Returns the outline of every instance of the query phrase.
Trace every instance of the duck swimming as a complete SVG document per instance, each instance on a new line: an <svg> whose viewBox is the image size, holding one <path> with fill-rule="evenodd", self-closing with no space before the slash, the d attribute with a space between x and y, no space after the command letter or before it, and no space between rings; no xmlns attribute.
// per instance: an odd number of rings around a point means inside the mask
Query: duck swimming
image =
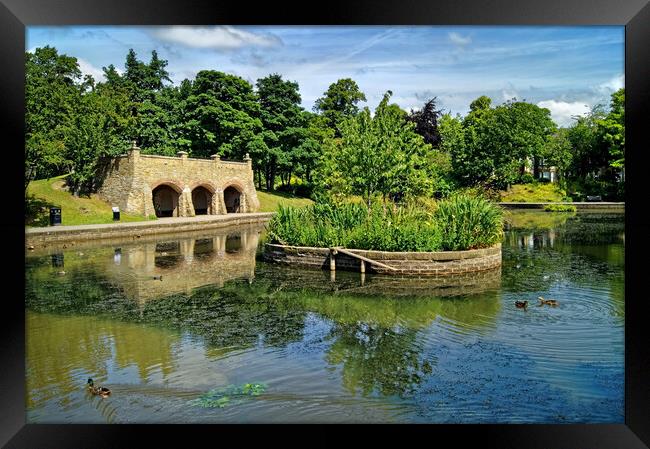
<svg viewBox="0 0 650 449"><path fill-rule="evenodd" d="M537 298L540 302L539 306L544 305L549 305L554 307L558 305L558 301L553 299L545 299L541 296Z"/></svg>
<svg viewBox="0 0 650 449"><path fill-rule="evenodd" d="M526 301L515 301L515 306L518 308L526 308L528 304L528 303L527 299Z"/></svg>
<svg viewBox="0 0 650 449"><path fill-rule="evenodd" d="M94 395L98 395L102 397L103 398L108 397L111 393L111 392L108 388L104 387L100 387L94 386L93 378L89 378L87 382L89 392Z"/></svg>

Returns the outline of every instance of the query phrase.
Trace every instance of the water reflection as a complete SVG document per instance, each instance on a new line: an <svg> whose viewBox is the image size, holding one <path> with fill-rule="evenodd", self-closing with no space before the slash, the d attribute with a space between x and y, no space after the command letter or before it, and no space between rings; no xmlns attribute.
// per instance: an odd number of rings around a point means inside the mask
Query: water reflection
<svg viewBox="0 0 650 449"><path fill-rule="evenodd" d="M377 422L622 422L623 375L624 261L623 220L573 214L545 228L548 214L526 212L526 217L514 216L526 226L507 230L503 247L503 266L499 270L450 278L400 278L340 271L332 283L328 271L290 269L255 261L261 228L216 231L177 238L133 242L65 252L66 274L61 277L48 256L28 257L26 270L28 414L29 422L284 422L323 421ZM207 410L190 407L187 402L209 389L230 384L260 381L269 385L269 391L255 401L230 408ZM87 396L84 390L87 377L111 386L114 394L104 403ZM559 308L532 307L525 312L512 306L516 299L536 300L537 295L560 300Z"/></svg>

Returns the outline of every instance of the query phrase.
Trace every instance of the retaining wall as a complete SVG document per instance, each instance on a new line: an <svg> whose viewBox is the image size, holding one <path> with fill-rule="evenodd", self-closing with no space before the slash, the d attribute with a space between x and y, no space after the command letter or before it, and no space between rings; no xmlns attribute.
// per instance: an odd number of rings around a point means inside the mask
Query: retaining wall
<svg viewBox="0 0 650 449"><path fill-rule="evenodd" d="M441 276L464 273L471 273L494 269L501 266L502 261L501 250L501 243L488 248L462 251L420 252L391 252L351 249L346 250L396 268L392 270L370 263L366 263L366 271L376 273L406 275ZM263 256L266 261L294 266L300 266L325 269L329 270L330 262L330 250L326 248L304 247L290 246L275 244L266 244ZM336 270L360 271L360 260L348 255L339 252L335 257Z"/></svg>

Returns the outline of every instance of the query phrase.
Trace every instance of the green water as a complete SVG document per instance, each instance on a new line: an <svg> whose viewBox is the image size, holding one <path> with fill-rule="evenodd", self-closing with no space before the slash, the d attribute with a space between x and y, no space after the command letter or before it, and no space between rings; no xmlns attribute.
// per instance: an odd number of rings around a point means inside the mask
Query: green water
<svg viewBox="0 0 650 449"><path fill-rule="evenodd" d="M26 313L27 421L42 423L289 422L399 422L492 423L623 422L624 368L624 214L611 213L557 214L534 212L509 212L503 246L503 267L497 271L449 279L405 279L338 271L334 279L326 271L289 269L259 261L262 227L250 227L217 231L139 242L127 239L119 244L80 246L29 253L26 264ZM89 377L113 391L107 399L90 395L84 387ZM218 392L219 406L209 407L199 405L209 391ZM559 307L537 306L537 296L556 299ZM263 385L255 394L238 394L247 383ZM514 300L529 300L528 309L515 308Z"/></svg>

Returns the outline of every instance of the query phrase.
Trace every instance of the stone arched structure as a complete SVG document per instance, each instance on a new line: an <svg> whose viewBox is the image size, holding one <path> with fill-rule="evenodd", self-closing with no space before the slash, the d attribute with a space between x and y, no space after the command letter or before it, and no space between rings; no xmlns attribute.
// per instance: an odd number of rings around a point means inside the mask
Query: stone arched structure
<svg viewBox="0 0 650 449"><path fill-rule="evenodd" d="M245 213L259 211L259 204L253 180L252 162L248 155L243 162L222 161L219 156L213 155L211 160L188 158L186 152L179 152L177 157L150 155L142 155L134 143L128 154L115 158L112 162L98 194L114 206L118 206L123 212L148 216L193 216L197 214L215 215L228 213L223 193L230 188L235 189L239 194L239 204L238 211Z"/></svg>

